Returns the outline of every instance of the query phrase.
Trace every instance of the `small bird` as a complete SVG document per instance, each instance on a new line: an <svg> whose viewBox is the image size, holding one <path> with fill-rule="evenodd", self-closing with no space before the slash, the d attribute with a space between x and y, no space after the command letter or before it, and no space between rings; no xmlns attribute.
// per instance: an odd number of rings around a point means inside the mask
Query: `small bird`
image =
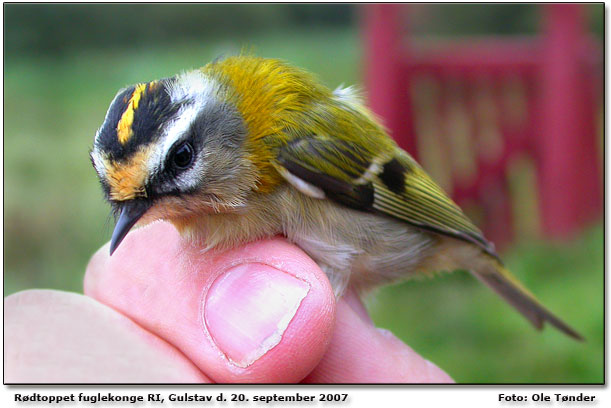
<svg viewBox="0 0 611 408"><path fill-rule="evenodd" d="M574 339L583 340L579 334L540 304L503 266L493 246L409 154L399 148L373 114L364 105L358 92L352 87L330 90L319 83L314 76L282 61L243 54L214 61L199 69L125 88L116 95L96 136L90 156L106 197L118 218L110 243L111 255L134 225L161 219L171 222L183 237L205 249L225 249L281 234L304 250L326 273L338 297L349 287L360 293L376 286L438 271L468 270L499 294L540 330L546 321Z"/></svg>

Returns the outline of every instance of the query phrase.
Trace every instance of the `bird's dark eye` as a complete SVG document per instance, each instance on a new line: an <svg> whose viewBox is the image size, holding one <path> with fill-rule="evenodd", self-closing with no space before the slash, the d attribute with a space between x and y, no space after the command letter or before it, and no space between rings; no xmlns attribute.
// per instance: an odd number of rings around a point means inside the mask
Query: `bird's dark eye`
<svg viewBox="0 0 611 408"><path fill-rule="evenodd" d="M193 161L194 153L193 148L189 142L184 142L177 146L174 150L172 155L171 160L174 166L179 169L185 169L190 166Z"/></svg>

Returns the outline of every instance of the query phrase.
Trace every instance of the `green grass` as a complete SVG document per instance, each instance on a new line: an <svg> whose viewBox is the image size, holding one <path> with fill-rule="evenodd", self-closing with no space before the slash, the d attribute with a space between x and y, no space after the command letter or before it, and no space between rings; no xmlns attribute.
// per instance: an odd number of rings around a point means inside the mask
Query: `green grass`
<svg viewBox="0 0 611 408"><path fill-rule="evenodd" d="M381 289L368 303L375 322L380 326L389 329L420 353L446 370L457 382L514 383L583 383L603 382L603 322L603 227L599 225L591 228L580 238L568 243L558 244L531 242L518 245L504 256L507 265L520 280L551 310L577 329L587 340L583 343L576 342L551 327L539 332L491 291L468 274L460 271L430 279L414 281Z"/></svg>
<svg viewBox="0 0 611 408"><path fill-rule="evenodd" d="M109 239L113 224L88 157L88 150L110 102L118 89L128 84L172 75L184 69L200 66L222 53L239 50L242 45L252 45L258 55L283 58L316 73L330 87L360 82L361 54L358 32L345 30L301 31L253 36L246 39L209 39L200 43L179 43L170 48L93 51L68 55L62 59L6 57L4 84L5 214L5 295L29 288L51 288L81 292L84 271L90 255ZM587 343L577 343L548 328L542 333L537 332L492 293L464 272L384 288L369 305L377 324L390 329L419 352L445 369L459 382L601 382L603 373L603 263L602 226L597 226L575 241L561 245L531 242L517 246L506 255L507 264L542 301L585 335Z"/></svg>

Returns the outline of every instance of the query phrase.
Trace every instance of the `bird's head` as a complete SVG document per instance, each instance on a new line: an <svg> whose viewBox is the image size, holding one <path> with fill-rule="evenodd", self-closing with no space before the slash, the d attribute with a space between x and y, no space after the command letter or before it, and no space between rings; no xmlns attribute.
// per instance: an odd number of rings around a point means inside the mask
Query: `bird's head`
<svg viewBox="0 0 611 408"><path fill-rule="evenodd" d="M246 198L257 183L258 175L245 149L246 125L235 104L228 100L227 87L200 69L168 78L128 87L120 91L110 105L103 123L96 135L90 156L106 196L118 217L111 241L111 253L115 250L130 229L138 222L143 223L158 219L178 220L207 213L231 211L244 205Z"/></svg>

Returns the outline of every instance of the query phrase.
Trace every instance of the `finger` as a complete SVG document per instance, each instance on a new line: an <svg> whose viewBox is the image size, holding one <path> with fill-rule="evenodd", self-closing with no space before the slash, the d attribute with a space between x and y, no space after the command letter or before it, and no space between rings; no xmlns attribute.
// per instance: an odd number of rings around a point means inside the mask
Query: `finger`
<svg viewBox="0 0 611 408"><path fill-rule="evenodd" d="M304 381L312 383L445 383L453 381L448 375L432 363L424 359L387 330L375 328L359 298L352 292L348 292L337 304L336 324L331 343L327 352L320 363Z"/></svg>
<svg viewBox="0 0 611 408"><path fill-rule="evenodd" d="M203 252L199 247L187 245L169 223L156 223L147 227L131 232L112 257L108 257L108 247L103 247L91 260L85 279L85 293L111 306L175 346L216 382L298 382L317 365L328 345L334 317L334 296L324 273L301 250L281 239L256 242L232 250Z"/></svg>
<svg viewBox="0 0 611 408"><path fill-rule="evenodd" d="M90 298L72 293L47 290L29 290L8 296L4 301L5 355L4 359L5 381L9 383L132 383L205 382L209 381L195 366L173 347L166 342L146 331L122 315Z"/></svg>

